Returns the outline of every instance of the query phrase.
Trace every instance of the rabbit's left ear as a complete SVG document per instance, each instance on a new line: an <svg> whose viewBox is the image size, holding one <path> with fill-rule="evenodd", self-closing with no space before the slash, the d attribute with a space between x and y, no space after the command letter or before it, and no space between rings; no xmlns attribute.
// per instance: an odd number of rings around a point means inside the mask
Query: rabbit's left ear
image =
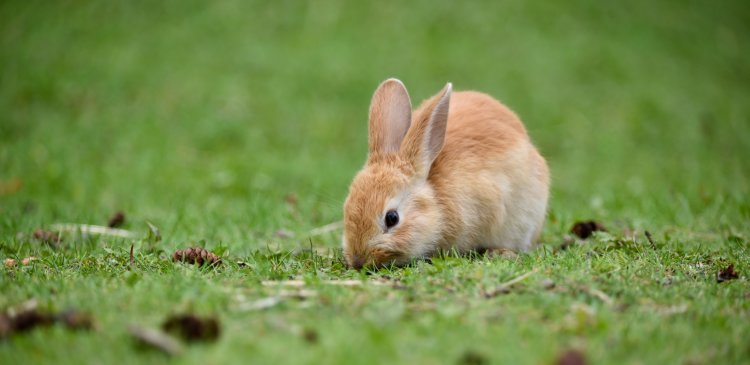
<svg viewBox="0 0 750 365"><path fill-rule="evenodd" d="M407 90L401 81L391 78L380 84L372 98L369 115L369 135L368 148L369 158L382 154L397 153L411 123L411 103Z"/></svg>
<svg viewBox="0 0 750 365"><path fill-rule="evenodd" d="M418 174L426 177L433 162L443 147L448 117L450 100L452 91L452 84L448 82L442 91L427 101L422 113L416 116L412 125L402 143L400 152L402 156L414 166Z"/></svg>

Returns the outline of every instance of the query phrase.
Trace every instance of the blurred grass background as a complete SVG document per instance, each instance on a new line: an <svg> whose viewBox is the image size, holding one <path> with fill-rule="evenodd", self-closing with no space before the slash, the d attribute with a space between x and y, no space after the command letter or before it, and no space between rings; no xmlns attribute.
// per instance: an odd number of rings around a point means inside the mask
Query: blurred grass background
<svg viewBox="0 0 750 365"><path fill-rule="evenodd" d="M289 1L163 1L80 2L7 1L0 5L0 111L0 179L22 179L21 191L1 197L4 233L51 221L98 221L115 209L168 224L173 236L243 241L248 227L265 231L287 225L305 229L337 220L349 180L362 163L366 152L366 114L370 95L379 81L397 76L405 82L416 104L451 80L457 89L478 89L497 97L521 115L537 145L549 161L553 173L552 222L584 214L629 221L637 225L673 225L709 229L720 223L724 229L750 217L747 198L750 146L750 68L747 63L750 12L745 1L528 2L524 1L434 2L348 2L331 0L312 3ZM293 220L279 203L289 191L301 195L304 215ZM706 209L722 218L720 222L697 220Z"/></svg>
<svg viewBox="0 0 750 365"><path fill-rule="evenodd" d="M105 329L87 337L57 329L35 332L0 346L0 351L20 363L35 360L164 362L158 355L134 355L124 328L132 322L154 325L177 307L220 316L227 332L215 346L192 346L182 362L257 360L288 362L364 363L381 360L426 364L458 358L468 349L507 363L540 363L566 346L585 344L592 359L608 363L712 362L746 358L746 278L718 286L713 275L729 261L745 276L750 212L750 4L746 1L474 1L352 2L334 1L42 1L0 1L0 252L6 257L39 256L40 264L8 269L0 277L0 306L7 307L35 297L43 307L90 310ZM451 81L456 89L476 89L493 95L518 112L550 165L553 177L549 219L542 239L550 245L515 260L449 260L387 273L407 283L408 291L373 286L357 290L311 285L321 299L295 303L257 315L235 309L236 303L270 294L259 280L292 276L313 279L359 278L331 258L288 256L256 250L268 247L339 247L337 233L307 240L308 230L341 219L341 205L351 178L365 160L368 103L375 87L388 76L404 80L415 104ZM229 264L221 271L190 269L149 252L146 242L136 241L136 268L129 272L127 242L107 238L87 240L67 239L62 250L43 247L18 234L59 222L103 224L116 209L127 213L125 228L144 233L146 220L162 229L164 250L193 245L227 249L227 256L249 261L251 269ZM616 233L629 229L653 231L659 250L644 252L642 246L613 247L607 236L593 244L553 255L546 249L557 246L574 219L599 219ZM551 292L530 283L520 293L486 300L480 290L533 269L557 281L560 290ZM319 346L310 346L279 327L285 321L319 330ZM629 310L609 307L575 289L582 284L600 288ZM293 240L274 236L278 228L298 233ZM299 202L285 203L291 193Z"/></svg>

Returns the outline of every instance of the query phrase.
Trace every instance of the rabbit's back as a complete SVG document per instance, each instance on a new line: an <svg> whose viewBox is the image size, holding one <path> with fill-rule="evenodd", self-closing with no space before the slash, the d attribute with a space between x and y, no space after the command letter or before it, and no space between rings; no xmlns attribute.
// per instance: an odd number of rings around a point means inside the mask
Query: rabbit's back
<svg viewBox="0 0 750 365"><path fill-rule="evenodd" d="M451 99L444 146L432 165L428 179L445 213L445 236L440 245L445 248L474 249L479 246L489 248L504 248L523 251L528 250L537 239L545 218L549 185L549 173L545 160L531 143L523 123L511 110L490 96L478 92L466 91L454 93ZM419 107L414 114L415 118L423 117Z"/></svg>

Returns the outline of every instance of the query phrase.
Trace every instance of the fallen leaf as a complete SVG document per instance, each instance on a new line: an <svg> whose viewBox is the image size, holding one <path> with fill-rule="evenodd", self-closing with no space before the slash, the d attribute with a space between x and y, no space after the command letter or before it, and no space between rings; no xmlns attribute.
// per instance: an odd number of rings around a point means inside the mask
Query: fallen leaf
<svg viewBox="0 0 750 365"><path fill-rule="evenodd" d="M131 335L141 344L161 351L169 355L178 355L183 351L182 346L173 338L162 331L131 325L128 330Z"/></svg>
<svg viewBox="0 0 750 365"><path fill-rule="evenodd" d="M571 228L570 232L582 239L586 239L591 236L593 232L600 231L606 231L603 225L593 220L577 222Z"/></svg>
<svg viewBox="0 0 750 365"><path fill-rule="evenodd" d="M584 365L587 363L586 359L584 355L581 351L573 349L569 349L560 354L557 359L556 364L559 365Z"/></svg>
<svg viewBox="0 0 750 365"><path fill-rule="evenodd" d="M111 228L115 228L119 227L123 225L125 221L125 215L123 212L119 211L112 215L108 221L108 227Z"/></svg>
<svg viewBox="0 0 750 365"><path fill-rule="evenodd" d="M736 279L739 277L738 273L734 270L734 266L735 265L731 264L729 266L721 270L717 275L717 282L720 283L727 281Z"/></svg>
<svg viewBox="0 0 750 365"><path fill-rule="evenodd" d="M188 342L199 341L214 341L220 336L220 328L219 321L214 317L200 317L193 314L181 314L170 317L163 323L162 328L165 332L176 334Z"/></svg>

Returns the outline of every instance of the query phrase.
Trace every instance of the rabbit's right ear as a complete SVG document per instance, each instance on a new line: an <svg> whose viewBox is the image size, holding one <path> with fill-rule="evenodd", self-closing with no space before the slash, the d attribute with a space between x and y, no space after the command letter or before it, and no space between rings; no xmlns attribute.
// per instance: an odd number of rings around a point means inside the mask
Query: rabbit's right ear
<svg viewBox="0 0 750 365"><path fill-rule="evenodd" d="M398 152L401 144L411 124L411 102L407 91L402 82L397 79L391 78L381 83L372 97L369 114L369 134L368 151L370 159L378 155Z"/></svg>

